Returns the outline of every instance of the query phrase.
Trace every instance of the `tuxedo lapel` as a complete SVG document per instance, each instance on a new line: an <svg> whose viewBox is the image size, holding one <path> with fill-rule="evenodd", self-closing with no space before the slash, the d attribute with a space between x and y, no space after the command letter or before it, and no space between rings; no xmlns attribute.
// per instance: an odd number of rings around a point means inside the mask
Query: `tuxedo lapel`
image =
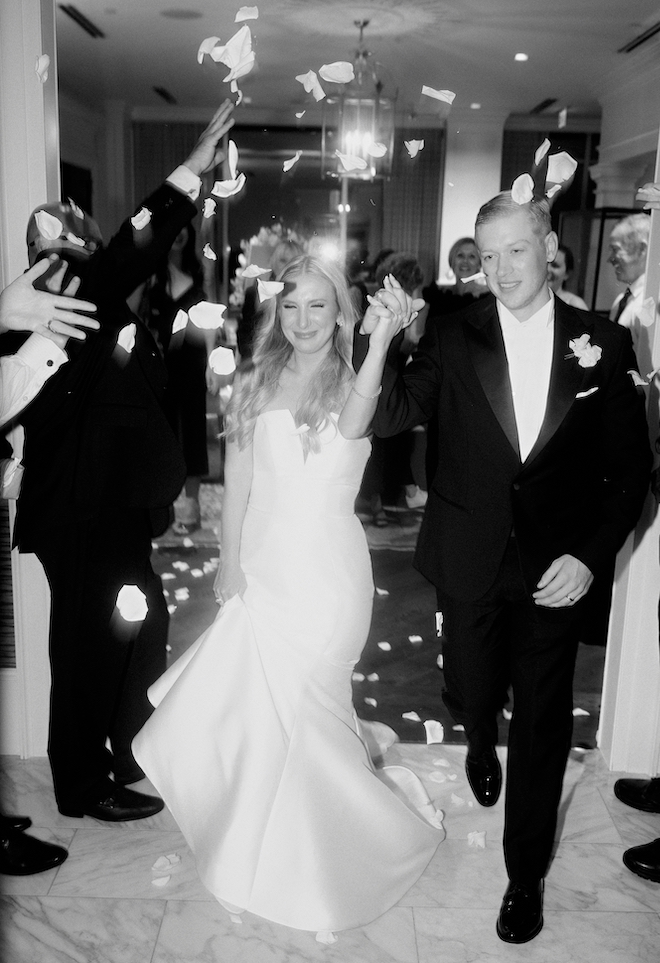
<svg viewBox="0 0 660 963"><path fill-rule="evenodd" d="M568 342L586 333L592 334L593 326L580 318L578 314L564 304L560 299L556 298L554 331L553 354L546 411L539 435L525 462L526 467L547 444L562 423L582 386L590 377L590 368L581 367L572 352Z"/></svg>
<svg viewBox="0 0 660 963"><path fill-rule="evenodd" d="M501 329L494 300L489 299L482 311L475 314L464 327L468 349L474 368L493 411L515 453L519 458L519 443L507 361Z"/></svg>

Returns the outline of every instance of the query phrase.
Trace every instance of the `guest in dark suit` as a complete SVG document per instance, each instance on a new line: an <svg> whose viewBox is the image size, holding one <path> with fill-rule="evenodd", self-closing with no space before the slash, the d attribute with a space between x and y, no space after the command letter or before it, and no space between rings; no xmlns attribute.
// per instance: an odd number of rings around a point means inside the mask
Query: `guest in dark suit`
<svg viewBox="0 0 660 963"><path fill-rule="evenodd" d="M50 653L52 680L48 750L59 812L71 816L90 815L110 822L151 816L163 807L162 800L125 788L143 776L130 751L131 740L151 712L145 690L165 669L168 615L160 581L150 566L151 539L167 528L170 506L186 478L184 459L162 408L166 371L152 336L126 306L125 297L152 273L180 231L195 215L201 174L222 159L217 144L231 125L231 103L223 103L186 161L145 202L137 216L127 220L105 249L91 220L73 205L49 205L34 212L27 232L31 263L55 250L82 281L78 294L97 304L100 329L81 344L67 343L68 360L21 416L26 432L23 485L18 504L16 541L21 551L35 553L43 564L51 589ZM125 621L116 606L119 591L126 585L137 586L146 598L148 612L141 621Z"/></svg>
<svg viewBox="0 0 660 963"><path fill-rule="evenodd" d="M628 372L636 367L629 331L572 308L550 294L546 271L558 248L545 200L518 205L506 191L483 206L476 221L476 240L491 294L455 315L429 325L415 357L400 375L389 360L373 425L377 434L392 435L437 416L438 461L417 546L415 565L437 587L438 605L444 616L445 703L467 734L467 779L482 806L496 803L501 786L496 717L510 684L515 700L509 735L503 852L510 881L496 927L501 939L522 944L542 929L543 880L549 863L572 728L572 677L585 600L594 582L607 568L639 516L649 483L650 455L644 409ZM375 393L386 350L370 314L362 326L372 341L365 362L372 368ZM385 290L377 298L396 313L406 308ZM366 338L356 338L356 365L364 358Z"/></svg>

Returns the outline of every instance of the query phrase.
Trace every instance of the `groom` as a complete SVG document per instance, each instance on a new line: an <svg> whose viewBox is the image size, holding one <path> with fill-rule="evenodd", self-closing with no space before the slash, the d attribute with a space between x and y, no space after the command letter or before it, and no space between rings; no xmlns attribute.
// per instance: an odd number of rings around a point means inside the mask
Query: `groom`
<svg viewBox="0 0 660 963"><path fill-rule="evenodd" d="M639 516L648 486L650 455L644 409L628 371L636 368L629 332L595 315L573 309L550 293L546 268L555 258L558 243L545 200L518 205L506 191L482 206L476 220L476 238L491 296L429 327L412 363L399 376L389 354L373 428L378 436L390 436L436 417L438 462L417 547L415 566L434 584L443 618L445 691L443 697L454 719L465 727L468 745L466 776L480 804L492 807L499 797L502 775L496 752L498 714L512 685L514 706L509 735L503 852L510 881L496 925L499 937L520 944L535 937L542 927L543 880L550 859L572 728L572 677L586 598L594 582L609 566ZM355 362L360 365L368 339L357 337Z"/></svg>

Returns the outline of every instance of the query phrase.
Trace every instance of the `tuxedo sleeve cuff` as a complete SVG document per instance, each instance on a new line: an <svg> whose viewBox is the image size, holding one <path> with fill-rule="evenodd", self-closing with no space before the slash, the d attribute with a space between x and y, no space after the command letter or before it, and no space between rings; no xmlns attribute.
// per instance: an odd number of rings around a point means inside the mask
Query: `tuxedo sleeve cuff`
<svg viewBox="0 0 660 963"><path fill-rule="evenodd" d="M188 168L184 165L180 165L171 173L166 182L171 186L187 196L193 201L196 201L201 191L201 179Z"/></svg>

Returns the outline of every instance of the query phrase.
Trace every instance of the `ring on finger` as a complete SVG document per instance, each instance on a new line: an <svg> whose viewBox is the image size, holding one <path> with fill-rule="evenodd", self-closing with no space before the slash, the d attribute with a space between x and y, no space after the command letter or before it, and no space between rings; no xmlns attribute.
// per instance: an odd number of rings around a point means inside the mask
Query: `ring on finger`
<svg viewBox="0 0 660 963"><path fill-rule="evenodd" d="M52 332L53 332L52 324L53 324L54 319L51 318L47 323L46 328Z"/></svg>

